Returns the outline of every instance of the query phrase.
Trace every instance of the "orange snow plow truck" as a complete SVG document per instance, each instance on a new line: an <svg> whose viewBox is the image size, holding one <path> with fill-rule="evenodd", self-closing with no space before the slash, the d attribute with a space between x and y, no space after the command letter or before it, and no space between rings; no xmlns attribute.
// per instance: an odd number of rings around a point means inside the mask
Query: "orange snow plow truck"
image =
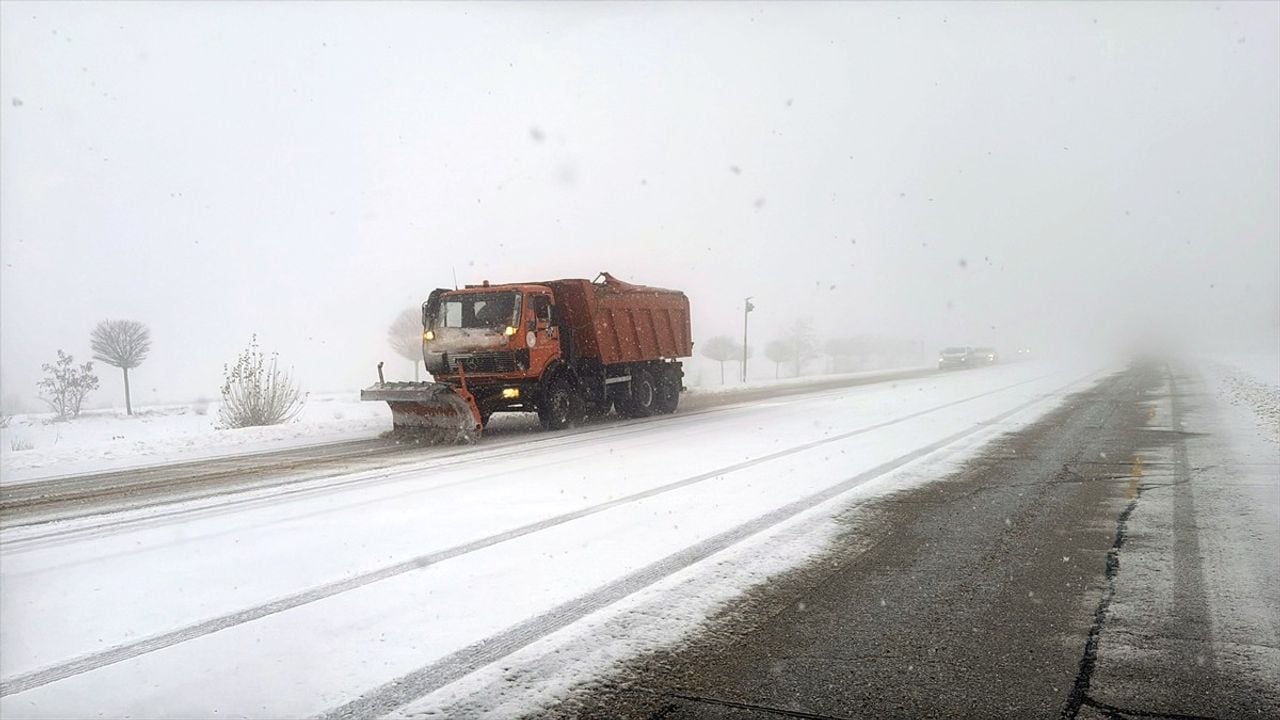
<svg viewBox="0 0 1280 720"><path fill-rule="evenodd" d="M545 429L560 429L577 424L586 417L604 415L614 408L624 417L642 417L675 412L684 381L681 359L692 355L689 303L684 292L630 284L602 272L594 281L567 279L533 283L469 285L460 290L436 289L423 305L423 357L434 382L383 382L380 362L378 383L361 391L361 400L384 401L391 406L395 433L422 437L434 442L468 442L476 440L493 412L536 412Z"/></svg>

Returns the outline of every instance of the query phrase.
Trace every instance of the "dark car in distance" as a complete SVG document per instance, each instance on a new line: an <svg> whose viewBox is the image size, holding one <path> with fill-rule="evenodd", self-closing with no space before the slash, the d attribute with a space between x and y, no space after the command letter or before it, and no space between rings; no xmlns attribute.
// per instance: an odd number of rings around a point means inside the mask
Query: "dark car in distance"
<svg viewBox="0 0 1280 720"><path fill-rule="evenodd" d="M975 365L974 358L974 348L967 346L954 346L945 348L939 353L938 360L938 369L961 369L971 367Z"/></svg>

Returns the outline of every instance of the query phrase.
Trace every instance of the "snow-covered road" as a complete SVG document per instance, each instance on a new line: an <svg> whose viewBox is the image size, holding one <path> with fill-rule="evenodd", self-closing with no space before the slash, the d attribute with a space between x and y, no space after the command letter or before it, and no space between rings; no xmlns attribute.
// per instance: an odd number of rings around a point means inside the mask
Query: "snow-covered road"
<svg viewBox="0 0 1280 720"><path fill-rule="evenodd" d="M453 697L512 662L562 664L555 683L525 689L528 698L545 697L593 665L558 653L565 642L588 634L609 614L639 612L650 618L628 635L600 637L596 652L614 658L680 637L743 587L798 562L832 530L817 522L858 497L936 476L996 435L1031 421L1103 373L1028 363L754 402L557 438L544 436L466 454L179 505L5 531L0 565L0 713L6 717L363 716L403 711L428 712L435 698ZM801 525L819 530L791 543Z"/></svg>

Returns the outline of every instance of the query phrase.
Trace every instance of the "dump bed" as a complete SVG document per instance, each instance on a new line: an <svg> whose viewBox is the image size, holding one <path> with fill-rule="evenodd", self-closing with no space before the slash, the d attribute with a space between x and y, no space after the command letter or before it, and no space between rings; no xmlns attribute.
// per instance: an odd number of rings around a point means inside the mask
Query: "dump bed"
<svg viewBox="0 0 1280 720"><path fill-rule="evenodd" d="M636 362L692 356L691 329L688 298L683 292L624 283L604 272L604 282L591 282L581 279L559 280L541 283L551 288L567 324L573 329L575 353L580 356L598 358L605 364Z"/></svg>

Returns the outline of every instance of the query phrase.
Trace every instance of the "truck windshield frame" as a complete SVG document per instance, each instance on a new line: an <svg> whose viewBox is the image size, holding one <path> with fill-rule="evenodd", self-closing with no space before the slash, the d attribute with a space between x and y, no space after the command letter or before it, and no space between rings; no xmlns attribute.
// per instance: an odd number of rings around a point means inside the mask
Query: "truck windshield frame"
<svg viewBox="0 0 1280 720"><path fill-rule="evenodd" d="M460 293L444 295L440 299L436 314L432 321L432 328L469 329L484 329L501 330L507 327L517 327L522 309L523 294L518 291L496 291L484 293ZM497 315L491 310L486 313L486 309L496 303L500 305L510 302L511 310L508 314L504 307Z"/></svg>

